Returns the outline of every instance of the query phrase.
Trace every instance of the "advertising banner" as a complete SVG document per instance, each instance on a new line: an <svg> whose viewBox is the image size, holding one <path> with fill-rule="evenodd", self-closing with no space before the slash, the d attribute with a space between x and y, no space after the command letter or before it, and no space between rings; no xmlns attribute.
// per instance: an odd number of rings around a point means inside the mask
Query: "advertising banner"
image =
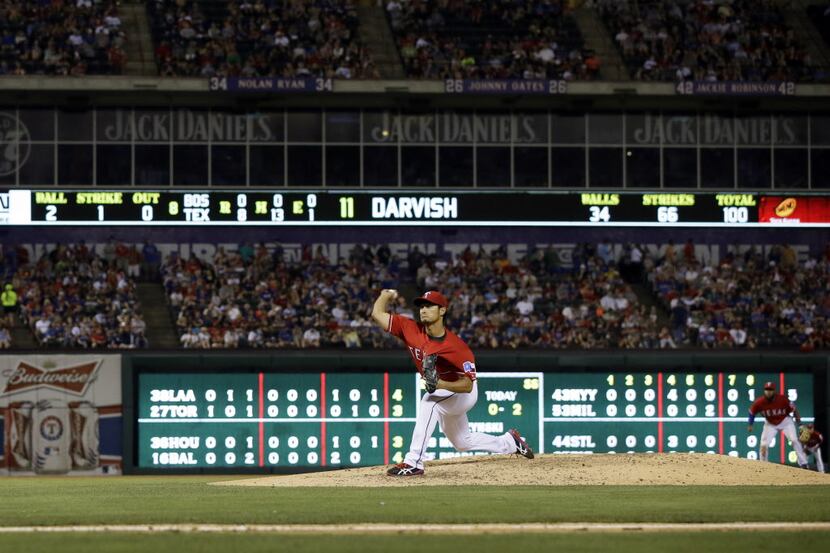
<svg viewBox="0 0 830 553"><path fill-rule="evenodd" d="M771 196L762 196L759 205L759 222L782 225L793 225L830 222L830 201L827 197Z"/></svg>
<svg viewBox="0 0 830 553"><path fill-rule="evenodd" d="M122 466L122 430L121 357L116 355L29 355L27 356L0 356L0 475L41 474L120 474Z"/></svg>

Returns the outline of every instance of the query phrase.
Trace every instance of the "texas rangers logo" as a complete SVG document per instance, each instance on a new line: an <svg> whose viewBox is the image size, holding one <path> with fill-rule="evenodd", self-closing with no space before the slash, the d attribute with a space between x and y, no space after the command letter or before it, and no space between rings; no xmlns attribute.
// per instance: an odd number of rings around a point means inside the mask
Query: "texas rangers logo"
<svg viewBox="0 0 830 553"><path fill-rule="evenodd" d="M462 366L465 373L475 373L476 369L475 363L467 361L465 362L464 362Z"/></svg>
<svg viewBox="0 0 830 553"><path fill-rule="evenodd" d="M45 440L56 441L62 437L64 429L63 428L63 424L60 419L54 416L48 416L41 421L40 428L41 435Z"/></svg>
<svg viewBox="0 0 830 553"><path fill-rule="evenodd" d="M29 131L22 121L9 112L0 112L0 176L10 175L25 164L29 157L31 148Z"/></svg>
<svg viewBox="0 0 830 553"><path fill-rule="evenodd" d="M42 388L65 392L82 397L86 392L90 383L94 381L103 360L98 359L85 363L67 367L55 368L54 363L45 362L42 368L26 362L20 361L15 369L5 371L1 376L8 378L1 393L0 397L26 391Z"/></svg>

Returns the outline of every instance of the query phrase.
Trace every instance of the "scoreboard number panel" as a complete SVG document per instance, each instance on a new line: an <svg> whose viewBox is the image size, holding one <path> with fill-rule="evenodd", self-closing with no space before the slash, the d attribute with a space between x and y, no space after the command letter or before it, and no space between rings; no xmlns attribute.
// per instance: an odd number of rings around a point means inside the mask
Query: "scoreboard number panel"
<svg viewBox="0 0 830 553"><path fill-rule="evenodd" d="M8 225L122 225L126 226L179 225L251 225L268 226L361 225L374 226L419 224L438 225L449 224L511 226L680 226L701 227L768 226L773 225L830 226L830 196L768 196L750 193L668 193L532 191L460 191L456 190L406 191L248 189L244 191L210 190L147 190L135 189L109 190L96 188L85 190L36 190L16 189L0 193L8 196Z"/></svg>
<svg viewBox="0 0 830 553"><path fill-rule="evenodd" d="M478 399L476 404L467 414L471 431L497 435L502 434L512 428L517 428L533 445L543 440L540 407L543 403L542 392L544 384L544 373L510 373L478 372L477 376L478 390ZM473 455L482 452L458 452L441 432L436 432L431 438L429 444L428 458L442 459ZM420 383L420 378L415 379Z"/></svg>
<svg viewBox="0 0 830 553"><path fill-rule="evenodd" d="M805 421L813 421L812 375L803 373L687 372L660 372L568 373L546 374L545 398L548 403L544 419L546 440L545 451L567 453L686 452L716 453L756 459L763 420L757 418L753 433L747 433L748 408L756 398L764 382L772 381L794 401ZM779 435L770 450L770 458L782 463L795 464L795 454L790 444Z"/></svg>
<svg viewBox="0 0 830 553"><path fill-rule="evenodd" d="M392 373L361 374L327 373L139 373L137 392L138 467L215 468L249 467L272 468L357 466L383 464L401 455L408 443L392 431L400 433L399 422L411 429L415 419L417 398L411 375Z"/></svg>
<svg viewBox="0 0 830 553"><path fill-rule="evenodd" d="M248 468L279 471L378 465L400 462L407 451L424 389L418 374L386 372L380 373L244 373L228 371L215 373L139 372L136 390L137 467L144 469L223 469ZM751 435L746 429L748 409L766 381L772 381L796 403L804 421L813 421L812 374L803 373L691 372L674 371L638 372L479 372L477 405L468 413L471 430L496 435L517 427L539 453L585 453L702 452L756 459L763 421L759 418ZM441 459L477 453L456 451L442 433L436 431L429 444L429 457ZM770 448L770 460L795 465L794 449L780 433Z"/></svg>

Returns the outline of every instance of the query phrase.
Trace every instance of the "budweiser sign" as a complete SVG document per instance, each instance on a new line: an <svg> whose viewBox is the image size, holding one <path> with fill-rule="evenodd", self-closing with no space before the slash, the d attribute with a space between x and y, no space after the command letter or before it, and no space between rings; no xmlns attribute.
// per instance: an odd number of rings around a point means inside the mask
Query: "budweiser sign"
<svg viewBox="0 0 830 553"><path fill-rule="evenodd" d="M102 363L101 359L74 366L53 369L38 367L23 361L19 362L16 368L3 374L8 377L4 390L0 393L0 397L24 391L45 388L66 392L83 397L89 385L94 379L98 369Z"/></svg>

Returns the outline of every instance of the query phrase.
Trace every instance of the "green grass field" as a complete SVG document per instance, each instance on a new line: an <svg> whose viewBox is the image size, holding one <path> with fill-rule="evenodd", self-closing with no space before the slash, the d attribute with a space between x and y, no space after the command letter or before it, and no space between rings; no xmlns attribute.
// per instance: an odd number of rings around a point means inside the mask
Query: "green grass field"
<svg viewBox="0 0 830 553"><path fill-rule="evenodd" d="M520 553L559 551L570 553L607 551L613 548L614 553L665 551L671 548L672 553L692 553L760 551L778 546L800 550L819 551L826 546L830 532L817 532L808 534L760 532L736 533L604 534L548 534L463 536L456 535L364 536L303 536L256 534L234 535L193 535L171 534L142 535L128 534L106 535L20 535L0 537L0 550L18 553L41 553L49 551L64 553L130 553L138 551L150 551L154 553L180 553L192 551L202 553L271 553L277 551L295 552L392 553L418 553L438 551L449 551L457 553L481 553L485 552Z"/></svg>
<svg viewBox="0 0 830 553"><path fill-rule="evenodd" d="M737 521L802 522L830 522L830 486L788 487L496 487L482 486L379 488L271 488L210 486L206 484L229 479L221 476L175 477L177 476L105 478L49 477L0 479L0 526L191 523L260 524L409 523L414 524L556 522L733 522ZM244 553L262 551L412 551L424 549L447 551L475 548L476 552L513 550L548 551L555 547L570 551L595 551L613 547L617 553L665 550L666 546L678 551L737 551L782 539L782 533L753 532L637 533L510 534L500 535L368 535L180 534L0 534L0 552L45 551L54 546L59 553L99 551L239 551ZM830 532L785 532L790 547L816 547L830 538Z"/></svg>

